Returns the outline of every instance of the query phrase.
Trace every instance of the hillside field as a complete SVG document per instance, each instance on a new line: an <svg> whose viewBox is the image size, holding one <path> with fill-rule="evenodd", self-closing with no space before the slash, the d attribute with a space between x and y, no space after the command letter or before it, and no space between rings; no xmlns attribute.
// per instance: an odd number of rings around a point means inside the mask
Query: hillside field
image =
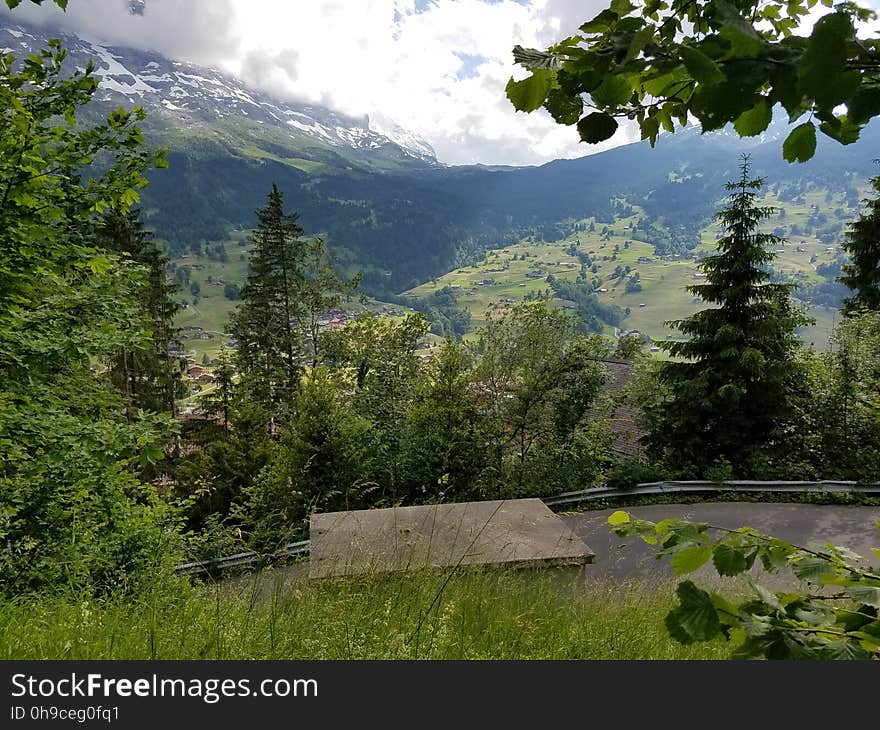
<svg viewBox="0 0 880 730"><path fill-rule="evenodd" d="M468 308L472 315L472 331L485 324L487 313L512 306L531 294L550 291L545 278L550 274L560 279L576 280L582 270L578 253L587 254L598 270L587 269L587 281L598 279L597 296L601 302L616 305L628 312L617 332L606 326L607 335L635 330L657 342L675 337L675 330L665 323L689 316L700 308L701 302L685 288L701 281L697 261L679 256L657 257L653 243L633 238L633 227L639 217L637 212L632 217L619 219L607 226L590 219L582 221L588 228L593 224L594 232L581 230L558 242L549 243L525 239L516 245L490 250L477 264L463 267L406 292L407 296L421 298L448 286L456 293L457 301ZM777 251L773 266L779 272L802 282L820 283L824 279L816 272L817 266L832 263L840 252L839 242L829 245L810 235L787 235L786 241ZM785 210L783 217L777 215L767 221L765 228L769 231L782 227L788 233L793 225L802 227L815 210L841 210L843 196L835 196L829 203L821 189L804 194L798 203L785 202L770 194L765 197L766 204ZM810 306L807 313L817 321L799 333L805 342L821 350L827 349L838 311L822 306ZM714 223L703 230L700 242L692 252L696 256L711 254L714 249L718 226ZM627 293L625 284L637 272L642 291ZM612 278L617 266L631 268L623 278ZM569 304L554 299L560 307Z"/></svg>

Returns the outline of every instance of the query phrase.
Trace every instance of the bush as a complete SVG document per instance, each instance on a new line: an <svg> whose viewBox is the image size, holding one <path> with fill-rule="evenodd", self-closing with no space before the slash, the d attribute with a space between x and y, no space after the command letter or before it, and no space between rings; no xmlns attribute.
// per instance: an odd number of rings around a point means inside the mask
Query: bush
<svg viewBox="0 0 880 730"><path fill-rule="evenodd" d="M635 458L623 458L616 463L605 473L605 486L617 489L631 489L642 483L662 481L669 478L669 473L665 468L655 464L649 464Z"/></svg>

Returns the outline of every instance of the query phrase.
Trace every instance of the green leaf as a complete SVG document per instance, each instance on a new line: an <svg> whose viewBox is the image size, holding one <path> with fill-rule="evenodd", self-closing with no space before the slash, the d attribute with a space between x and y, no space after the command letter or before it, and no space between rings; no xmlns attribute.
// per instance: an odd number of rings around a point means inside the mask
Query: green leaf
<svg viewBox="0 0 880 730"><path fill-rule="evenodd" d="M845 145L855 143L859 139L861 128L859 124L854 123L846 117L842 117L829 121L823 121L818 129L828 136Z"/></svg>
<svg viewBox="0 0 880 730"><path fill-rule="evenodd" d="M592 19L579 27L580 31L586 35L602 33L610 29L611 25L617 22L619 16L610 9L605 9Z"/></svg>
<svg viewBox="0 0 880 730"><path fill-rule="evenodd" d="M618 127L617 121L609 114L602 112L594 112L580 119L577 126L582 141L594 144L608 139L613 136Z"/></svg>
<svg viewBox="0 0 880 730"><path fill-rule="evenodd" d="M743 137L757 136L766 130L772 120L772 109L769 101L762 96L752 109L743 112L734 122L734 127L739 135Z"/></svg>
<svg viewBox="0 0 880 730"><path fill-rule="evenodd" d="M880 113L880 88L876 87L861 87L847 103L847 117L857 123L864 123Z"/></svg>
<svg viewBox="0 0 880 730"><path fill-rule="evenodd" d="M816 147L816 131L814 126L811 122L807 122L796 127L788 136L783 145L783 156L786 161L791 162L805 162L813 157Z"/></svg>
<svg viewBox="0 0 880 730"><path fill-rule="evenodd" d="M818 557L808 555L805 557L792 562L792 569L796 576L802 580L816 584L822 583L824 577L834 574L828 561Z"/></svg>
<svg viewBox="0 0 880 730"><path fill-rule="evenodd" d="M684 549L675 554L671 560L671 564L676 574L679 575L690 573L698 569L710 560L712 556L712 550L710 546L693 546Z"/></svg>
<svg viewBox="0 0 880 730"><path fill-rule="evenodd" d="M709 85L713 85L723 82L725 77L718 65L710 58L698 49L692 46L683 45L679 49L679 54L684 64L695 80L702 84Z"/></svg>
<svg viewBox="0 0 880 730"><path fill-rule="evenodd" d="M631 523L630 515L624 511L617 511L608 517L608 524L613 527Z"/></svg>
<svg viewBox="0 0 880 730"><path fill-rule="evenodd" d="M862 584L846 587L845 592L850 598L859 603L867 605L876 608L880 608L880 587Z"/></svg>
<svg viewBox="0 0 880 730"><path fill-rule="evenodd" d="M562 90L557 88L550 91L546 101L545 106L556 122L560 124L571 125L576 124L583 112L583 100L578 96L571 96Z"/></svg>
<svg viewBox="0 0 880 730"><path fill-rule="evenodd" d="M629 45L627 53L624 59L624 64L638 57L642 51L652 40L654 36L654 28L651 26L646 26L635 33Z"/></svg>
<svg viewBox="0 0 880 730"><path fill-rule="evenodd" d="M542 106L553 85L555 73L552 69L535 69L529 77L521 81L516 81L511 77L506 87L507 97L518 111L531 112L536 110Z"/></svg>
<svg viewBox="0 0 880 730"><path fill-rule="evenodd" d="M681 604L667 615L665 622L670 635L675 640L684 644L688 644L698 641L707 641L721 634L721 626L716 611L709 594L695 585L690 581L685 581L679 585L676 592Z"/></svg>
<svg viewBox="0 0 880 730"><path fill-rule="evenodd" d="M714 548L713 555L713 563L718 573L723 576L735 576L745 571L749 565L745 554L741 551L725 543L720 543Z"/></svg>
<svg viewBox="0 0 880 730"><path fill-rule="evenodd" d="M632 86L623 76L619 75L609 74L597 88L590 92L590 95L595 104L600 107L613 107L621 105L628 101L632 93Z"/></svg>
<svg viewBox="0 0 880 730"><path fill-rule="evenodd" d="M815 24L798 71L801 88L805 94L815 99L819 106L829 109L845 101L856 92L861 82L861 75L856 71L846 70L847 46L855 34L850 16L842 11L821 17Z"/></svg>
<svg viewBox="0 0 880 730"><path fill-rule="evenodd" d="M612 0L610 4L610 10L617 14L620 18L629 14L636 7L628 0Z"/></svg>
<svg viewBox="0 0 880 730"><path fill-rule="evenodd" d="M763 586L752 581L750 581L753 589L757 594L762 602L767 605L780 612L784 611L784 607L776 594Z"/></svg>
<svg viewBox="0 0 880 730"><path fill-rule="evenodd" d="M761 54L762 42L754 28L740 13L734 5L726 0L716 0L715 4L718 15L723 22L719 34L731 43L733 54L737 56L750 57L756 57Z"/></svg>
<svg viewBox="0 0 880 730"><path fill-rule="evenodd" d="M821 658L831 660L848 660L865 659L869 658L858 642L842 638L830 642L821 649L820 654Z"/></svg>

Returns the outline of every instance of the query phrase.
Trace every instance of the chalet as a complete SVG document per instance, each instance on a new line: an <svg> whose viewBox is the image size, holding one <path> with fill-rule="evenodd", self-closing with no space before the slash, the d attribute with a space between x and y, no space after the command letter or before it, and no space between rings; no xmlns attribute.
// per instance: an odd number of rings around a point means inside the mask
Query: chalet
<svg viewBox="0 0 880 730"><path fill-rule="evenodd" d="M198 381L200 377L201 377L207 372L205 368L199 365L191 365L187 370L187 375L192 378Z"/></svg>

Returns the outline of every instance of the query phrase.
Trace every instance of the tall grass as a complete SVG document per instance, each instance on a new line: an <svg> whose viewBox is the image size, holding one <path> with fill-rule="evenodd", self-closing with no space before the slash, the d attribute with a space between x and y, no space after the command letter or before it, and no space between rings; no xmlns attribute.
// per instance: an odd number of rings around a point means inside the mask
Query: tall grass
<svg viewBox="0 0 880 730"><path fill-rule="evenodd" d="M13 600L0 604L0 659L665 659L721 659L730 653L725 642L683 647L667 636L662 620L672 604L673 584L652 585L583 582L582 573L523 571L468 571L453 575L437 572L314 581L294 580L280 571L209 586L194 587L180 580L163 585L137 599L50 598Z"/></svg>

